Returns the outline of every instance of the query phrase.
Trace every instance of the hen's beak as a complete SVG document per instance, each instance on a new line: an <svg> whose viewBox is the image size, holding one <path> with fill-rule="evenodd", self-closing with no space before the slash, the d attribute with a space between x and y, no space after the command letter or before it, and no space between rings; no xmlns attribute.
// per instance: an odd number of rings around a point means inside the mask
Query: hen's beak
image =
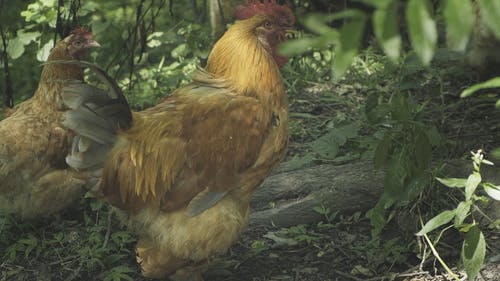
<svg viewBox="0 0 500 281"><path fill-rule="evenodd" d="M94 40L91 40L87 42L86 47L87 48L97 47L101 47L101 46L98 42Z"/></svg>

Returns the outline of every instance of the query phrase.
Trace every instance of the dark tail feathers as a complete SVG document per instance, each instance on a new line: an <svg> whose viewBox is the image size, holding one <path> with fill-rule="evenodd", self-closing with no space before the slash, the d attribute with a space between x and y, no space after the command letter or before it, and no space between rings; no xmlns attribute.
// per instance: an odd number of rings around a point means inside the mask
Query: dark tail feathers
<svg viewBox="0 0 500 281"><path fill-rule="evenodd" d="M113 79L102 69L98 66L87 62L79 61L69 61L63 63L75 63L91 69L99 78L102 82L108 86L108 90L104 90L92 85L81 82L73 82L68 86L63 89L62 96L64 104L71 109L64 114L64 124L77 134L73 141L71 152L66 158L68 165L78 170L84 170L88 169L97 170L101 169L107 153L113 146L115 142L117 133L119 129L124 130L130 128L132 121L132 114L129 106L121 90Z"/></svg>

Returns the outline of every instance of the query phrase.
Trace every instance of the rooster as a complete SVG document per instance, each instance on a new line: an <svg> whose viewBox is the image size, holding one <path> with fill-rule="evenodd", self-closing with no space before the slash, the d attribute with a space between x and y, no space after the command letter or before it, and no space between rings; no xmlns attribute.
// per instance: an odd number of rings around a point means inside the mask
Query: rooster
<svg viewBox="0 0 500 281"><path fill-rule="evenodd" d="M66 88L62 97L72 110L65 114L65 124L77 134L73 148L66 160L69 165L81 171L103 168L100 180L92 192L114 206L121 220L139 235L136 254L144 276L152 278L172 277L176 280L202 280L202 273L211 257L224 253L238 239L248 220L250 200L253 192L285 155L288 141L288 102L279 68L287 62L278 52L278 46L285 38L285 33L294 24L295 18L291 10L273 0L247 2L236 9L237 20L216 43L209 55L205 70L199 70L192 83L173 92L153 107L140 112L131 113L120 90L114 81L95 65L86 64L103 78L111 90L106 99L103 90L84 83L76 83Z"/></svg>
<svg viewBox="0 0 500 281"><path fill-rule="evenodd" d="M62 125L63 114L66 109L61 98L61 91L70 81L83 80L83 70L81 66L60 64L53 63L44 65L38 87L33 97L17 105L9 116L0 122L0 213L9 213L18 215L24 218L30 218L55 212L71 204L81 193L84 180L78 179L74 170L65 163L65 158L71 145L72 133ZM56 44L48 58L48 63L58 60L79 59L83 58L90 48L99 46L90 32L82 28L77 28L68 36Z"/></svg>

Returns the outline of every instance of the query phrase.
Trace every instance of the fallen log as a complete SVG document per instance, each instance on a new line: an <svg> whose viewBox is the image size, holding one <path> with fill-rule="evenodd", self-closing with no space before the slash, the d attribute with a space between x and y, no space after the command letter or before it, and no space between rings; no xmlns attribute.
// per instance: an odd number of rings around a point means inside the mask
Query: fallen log
<svg viewBox="0 0 500 281"><path fill-rule="evenodd" d="M333 211L338 211L343 214L352 214L359 211L366 212L376 204L383 190L383 171L376 170L371 162L365 161L338 166L326 164L289 171L279 172L267 178L254 196L252 202L252 212L250 216L250 227L274 225L280 227L289 227L294 225L315 223L325 218L320 214L314 212L313 208L317 206L329 207ZM457 160L446 164L443 174L449 177L459 177L466 178L472 171L471 161ZM481 172L484 179L500 185L500 173L497 168L483 165ZM491 200L491 205L488 209L488 213L494 218L500 218L500 202Z"/></svg>

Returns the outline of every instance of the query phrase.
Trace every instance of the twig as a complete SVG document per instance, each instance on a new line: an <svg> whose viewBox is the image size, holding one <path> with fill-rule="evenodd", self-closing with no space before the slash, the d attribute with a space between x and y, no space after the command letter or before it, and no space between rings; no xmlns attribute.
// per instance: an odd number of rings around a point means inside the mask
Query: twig
<svg viewBox="0 0 500 281"><path fill-rule="evenodd" d="M440 256L430 240L427 234L425 234L423 235L426 241L432 252L436 258L445 269L451 277L457 281L459 281L460 280L456 274L451 271L451 270Z"/></svg>
<svg viewBox="0 0 500 281"><path fill-rule="evenodd" d="M78 255L73 255L65 257L57 261L56 261L49 263L49 266L51 266L64 263L64 262L69 261L76 258L80 257L80 255L76 254Z"/></svg>
<svg viewBox="0 0 500 281"><path fill-rule="evenodd" d="M427 271L418 271L420 272L406 273L401 273L396 275L396 277L410 277L422 275L427 275L430 273Z"/></svg>
<svg viewBox="0 0 500 281"><path fill-rule="evenodd" d="M423 250L421 263L419 265L419 270L422 271L423 271L423 267L426 261L427 255L427 244L425 243L423 243ZM419 239L419 244L422 244L421 239Z"/></svg>
<svg viewBox="0 0 500 281"><path fill-rule="evenodd" d="M348 273L343 272L338 270L334 270L334 272L343 277L349 278L349 279L357 281L374 281L383 280L388 277L385 276L382 276L365 279L365 278L362 279L352 275Z"/></svg>
<svg viewBox="0 0 500 281"><path fill-rule="evenodd" d="M2 41L3 47L3 51L1 55L3 59L2 59L4 64L5 82L6 85L5 90L5 98L4 103L6 107L12 108L14 104L13 101L13 92L12 81L9 67L7 49L7 37L2 27L0 25L0 33ZM3 7L4 1L0 1L0 9L3 10Z"/></svg>

